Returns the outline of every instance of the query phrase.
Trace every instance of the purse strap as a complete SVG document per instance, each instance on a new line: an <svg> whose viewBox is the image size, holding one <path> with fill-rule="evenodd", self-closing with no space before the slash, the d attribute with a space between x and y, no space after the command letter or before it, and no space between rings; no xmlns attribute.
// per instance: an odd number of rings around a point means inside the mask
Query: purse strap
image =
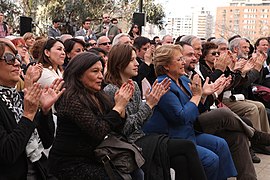
<svg viewBox="0 0 270 180"><path fill-rule="evenodd" d="M112 168L112 166L110 162L111 158L110 160L110 157L107 155L102 158L102 162L104 165L105 170L110 179L111 180L117 180L117 179Z"/></svg>

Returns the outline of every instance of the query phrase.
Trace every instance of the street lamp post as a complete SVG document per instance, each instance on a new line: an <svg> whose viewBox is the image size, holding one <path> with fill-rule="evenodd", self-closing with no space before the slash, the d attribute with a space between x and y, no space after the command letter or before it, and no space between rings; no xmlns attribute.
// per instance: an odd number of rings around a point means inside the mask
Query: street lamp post
<svg viewBox="0 0 270 180"><path fill-rule="evenodd" d="M139 7L139 12L142 12L143 4L143 0L140 0Z"/></svg>

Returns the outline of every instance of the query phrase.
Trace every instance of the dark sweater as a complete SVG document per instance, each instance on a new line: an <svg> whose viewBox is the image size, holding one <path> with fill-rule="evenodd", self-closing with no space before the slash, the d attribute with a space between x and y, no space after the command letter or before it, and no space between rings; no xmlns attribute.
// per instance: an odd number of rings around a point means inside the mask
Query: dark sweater
<svg viewBox="0 0 270 180"><path fill-rule="evenodd" d="M45 149L50 147L53 141L54 125L51 113L47 116L43 116L41 112L37 114L34 121L31 121L23 116L18 124L13 114L6 106L4 102L0 98L0 170L0 180L11 179L13 180L18 179L26 179L27 171L28 173L27 157L25 149L29 139L35 128L37 127L38 132L43 145ZM37 171L41 177L44 177L43 171L45 167L42 167L42 163L47 160L44 155L43 158L33 164L41 171Z"/></svg>
<svg viewBox="0 0 270 180"><path fill-rule="evenodd" d="M57 102L57 132L55 140L49 155L49 159L50 171L58 177L67 178L72 178L82 179L85 174L81 174L78 172L84 172L88 171L89 179L93 178L94 179L98 177L106 177L103 165L97 162L94 155L94 149L99 145L106 135L112 131L120 131L125 121L120 116L118 112L111 110L108 114L104 115L98 114L81 103L77 95L73 95L70 99L62 98Z"/></svg>

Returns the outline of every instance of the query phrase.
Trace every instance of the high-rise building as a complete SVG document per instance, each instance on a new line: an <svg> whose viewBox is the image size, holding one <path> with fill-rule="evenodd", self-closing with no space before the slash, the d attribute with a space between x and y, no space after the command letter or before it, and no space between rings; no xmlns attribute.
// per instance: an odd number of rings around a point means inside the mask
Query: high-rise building
<svg viewBox="0 0 270 180"><path fill-rule="evenodd" d="M188 14L180 15L176 17L171 17L167 18L167 24L166 29L168 34L172 35L173 37L177 37L180 35L192 35L190 34L197 36L201 38L208 38L212 36L214 28L213 25L213 17L210 12L211 11L206 11L204 7L199 7L195 8L193 7Z"/></svg>
<svg viewBox="0 0 270 180"><path fill-rule="evenodd" d="M168 34L172 35L173 37L177 37L181 35L188 35L192 33L192 16L190 15L184 15L181 17L172 17L167 19L167 24L166 29Z"/></svg>
<svg viewBox="0 0 270 180"><path fill-rule="evenodd" d="M214 24L213 16L212 16L210 11L207 10L206 11L204 7L199 7L201 8L196 8L193 14L193 30L192 34L195 35L200 38L206 38L206 39L212 36L214 28L213 26Z"/></svg>
<svg viewBox="0 0 270 180"><path fill-rule="evenodd" d="M253 42L260 37L266 36L270 36L270 0L233 0L230 2L230 6L226 7L218 7L216 15L215 37L221 37L228 38L236 34L238 34L249 39Z"/></svg>

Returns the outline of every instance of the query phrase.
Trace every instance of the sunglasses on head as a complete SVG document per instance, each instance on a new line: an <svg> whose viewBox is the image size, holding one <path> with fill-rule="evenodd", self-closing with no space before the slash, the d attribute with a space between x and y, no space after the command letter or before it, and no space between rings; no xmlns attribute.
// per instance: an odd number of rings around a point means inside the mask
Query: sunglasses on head
<svg viewBox="0 0 270 180"><path fill-rule="evenodd" d="M6 63L10 65L14 65L16 60L18 60L20 63L21 65L22 61L21 56L18 54L15 55L10 53L5 53L1 58L1 60L5 60Z"/></svg>
<svg viewBox="0 0 270 180"><path fill-rule="evenodd" d="M220 53L221 52L213 52L210 54L214 56L218 55L219 57Z"/></svg>
<svg viewBox="0 0 270 180"><path fill-rule="evenodd" d="M98 44L101 45L105 45L103 46L107 45L111 45L111 42L106 42Z"/></svg>

